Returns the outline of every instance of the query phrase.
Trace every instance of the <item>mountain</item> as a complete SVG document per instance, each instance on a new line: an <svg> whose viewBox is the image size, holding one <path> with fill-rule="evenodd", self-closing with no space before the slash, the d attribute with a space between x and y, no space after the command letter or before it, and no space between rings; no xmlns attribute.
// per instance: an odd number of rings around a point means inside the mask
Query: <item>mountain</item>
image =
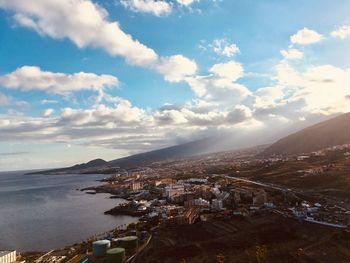
<svg viewBox="0 0 350 263"><path fill-rule="evenodd" d="M246 140L233 140L224 136L219 137L212 137L194 141L169 147L133 155L117 159L107 162L101 159L93 160L87 163L76 165L69 167L36 172L33 174L48 174L71 173L96 173L101 172L105 173L114 172L116 167L124 168L135 165L138 165L149 162L169 160L217 152L242 149L250 147L255 145L251 145L241 144Z"/></svg>
<svg viewBox="0 0 350 263"><path fill-rule="evenodd" d="M186 143L174 146L148 152L137 154L122 158L110 161L109 163L114 166L118 166L123 167L134 164L139 164L152 161L161 161L169 159L173 159L192 156L204 154L213 152L217 143L217 138L207 138L205 139L199 140Z"/></svg>
<svg viewBox="0 0 350 263"><path fill-rule="evenodd" d="M103 168L103 167L108 165L108 162L102 159L95 159L86 163L78 164L70 167L54 169L45 171L38 171L27 174L50 174L69 173L85 173L91 171L89 170L94 170L97 168Z"/></svg>
<svg viewBox="0 0 350 263"><path fill-rule="evenodd" d="M265 156L280 155L290 155L295 154L306 153L319 150L328 147L350 143L350 113L346 113L336 117L317 124L285 137L279 140L266 149L261 155Z"/></svg>

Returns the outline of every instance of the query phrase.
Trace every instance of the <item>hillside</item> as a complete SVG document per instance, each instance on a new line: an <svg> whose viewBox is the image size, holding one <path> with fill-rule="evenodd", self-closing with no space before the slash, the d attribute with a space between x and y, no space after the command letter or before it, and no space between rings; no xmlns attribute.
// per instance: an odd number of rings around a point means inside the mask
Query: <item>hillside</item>
<svg viewBox="0 0 350 263"><path fill-rule="evenodd" d="M295 154L306 153L319 150L323 148L339 145L350 143L350 113L347 113L331 119L317 124L290 135L279 140L266 149L262 154L263 156L282 155L288 155Z"/></svg>
<svg viewBox="0 0 350 263"><path fill-rule="evenodd" d="M217 145L217 138L208 138L206 139L198 140L187 143L169 147L147 152L133 155L122 158L117 159L109 162L112 166L118 166L123 167L128 166L134 164L139 164L148 162L153 161L161 161L169 159L173 159L192 156L208 153L212 152L214 148L213 145Z"/></svg>
<svg viewBox="0 0 350 263"><path fill-rule="evenodd" d="M30 173L27 174L50 174L69 173L82 173L87 172L91 169L101 168L107 165L109 163L102 159L95 159L86 163L78 164L70 167L54 169L50 170L42 171L38 171Z"/></svg>

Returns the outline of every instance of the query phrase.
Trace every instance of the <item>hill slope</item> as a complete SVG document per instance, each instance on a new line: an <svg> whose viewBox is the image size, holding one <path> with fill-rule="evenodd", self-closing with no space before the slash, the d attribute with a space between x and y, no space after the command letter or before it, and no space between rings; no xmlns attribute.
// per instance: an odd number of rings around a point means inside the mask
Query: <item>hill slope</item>
<svg viewBox="0 0 350 263"><path fill-rule="evenodd" d="M266 156L277 155L286 155L295 154L306 153L319 150L328 147L350 143L350 113L347 113L331 119L317 124L307 128L283 138L273 144L264 151L262 155Z"/></svg>
<svg viewBox="0 0 350 263"><path fill-rule="evenodd" d="M95 169L101 167L102 167L108 164L109 163L102 159L95 159L86 163L78 164L70 167L54 169L50 170L42 171L38 171L30 173L27 174L50 174L69 173L81 173L89 171L91 169Z"/></svg>
<svg viewBox="0 0 350 263"><path fill-rule="evenodd" d="M207 138L200 140L194 141L187 143L165 148L148 152L137 154L114 160L110 161L109 164L116 166L124 167L133 164L138 164L153 161L161 161L169 159L173 159L192 156L210 153L216 150L215 148L218 144L217 138ZM220 146L218 147L220 151L230 149L234 147L230 145L229 147L224 147Z"/></svg>

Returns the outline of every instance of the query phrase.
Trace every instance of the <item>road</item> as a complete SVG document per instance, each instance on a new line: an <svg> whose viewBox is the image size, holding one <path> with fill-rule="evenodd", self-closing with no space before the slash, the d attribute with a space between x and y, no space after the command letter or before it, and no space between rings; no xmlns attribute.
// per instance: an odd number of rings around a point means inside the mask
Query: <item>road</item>
<svg viewBox="0 0 350 263"><path fill-rule="evenodd" d="M225 178L232 179L238 181L240 181L252 184L277 190L284 192L292 192L292 190L288 188L284 188L277 186L265 183L263 183L246 179L237 177L229 176L225 176ZM308 218L302 219L307 222L319 224L328 226L332 227L341 228L346 228L347 226L345 225L330 223L316 220ZM286 217L294 218L294 217L283 211L277 210L279 209L273 209L274 212Z"/></svg>
<svg viewBox="0 0 350 263"><path fill-rule="evenodd" d="M229 176L226 175L225 178L232 179L238 181L246 182L249 183L265 187L285 192L291 192L291 189L285 188L284 188L270 184L254 181L237 177Z"/></svg>

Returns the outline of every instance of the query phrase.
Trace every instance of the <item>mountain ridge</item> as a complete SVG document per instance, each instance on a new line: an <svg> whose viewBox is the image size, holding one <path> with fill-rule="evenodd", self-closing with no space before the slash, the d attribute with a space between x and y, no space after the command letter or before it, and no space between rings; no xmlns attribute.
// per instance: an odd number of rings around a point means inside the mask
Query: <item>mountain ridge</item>
<svg viewBox="0 0 350 263"><path fill-rule="evenodd" d="M282 138L265 149L261 154L263 156L284 155L289 155L305 153L320 150L324 148L350 143L350 113L346 113L330 119L316 124L306 128Z"/></svg>

